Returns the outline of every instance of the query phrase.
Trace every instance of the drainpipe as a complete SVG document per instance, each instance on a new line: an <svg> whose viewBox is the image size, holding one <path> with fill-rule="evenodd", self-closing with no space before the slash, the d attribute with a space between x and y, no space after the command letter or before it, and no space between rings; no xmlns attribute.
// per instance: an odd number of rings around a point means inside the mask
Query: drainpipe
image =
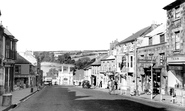
<svg viewBox="0 0 185 111"><path fill-rule="evenodd" d="M135 85L136 91L136 95L138 95L138 87L137 74L137 47L135 43L134 53L135 59Z"/></svg>

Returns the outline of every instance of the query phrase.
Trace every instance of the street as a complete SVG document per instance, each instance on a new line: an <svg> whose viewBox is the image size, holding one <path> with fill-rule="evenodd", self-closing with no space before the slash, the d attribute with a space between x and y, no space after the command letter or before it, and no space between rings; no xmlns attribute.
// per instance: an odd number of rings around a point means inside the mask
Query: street
<svg viewBox="0 0 185 111"><path fill-rule="evenodd" d="M131 97L118 95L109 95L108 93L97 90L91 89L84 89L80 87L72 86L47 86L47 87L37 93L29 98L29 99L22 103L14 109L12 110L15 111L183 111L183 109L178 108L168 105L162 104L158 102L146 101L142 99L139 99Z"/></svg>

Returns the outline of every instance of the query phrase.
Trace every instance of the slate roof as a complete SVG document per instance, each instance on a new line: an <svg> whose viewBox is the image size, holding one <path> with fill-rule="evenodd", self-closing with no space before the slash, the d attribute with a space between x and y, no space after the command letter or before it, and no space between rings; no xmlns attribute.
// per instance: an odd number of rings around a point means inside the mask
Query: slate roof
<svg viewBox="0 0 185 111"><path fill-rule="evenodd" d="M102 54L104 55L101 55L97 57L95 62L90 65L94 66L101 65L101 60L106 57L107 57L107 54Z"/></svg>
<svg viewBox="0 0 185 111"><path fill-rule="evenodd" d="M31 63L19 54L17 52L17 61L16 59L15 64L31 64Z"/></svg>
<svg viewBox="0 0 185 111"><path fill-rule="evenodd" d="M149 33L144 36L148 37L151 37L156 35L161 34L166 32L166 24L164 23L162 24L155 29Z"/></svg>
<svg viewBox="0 0 185 111"><path fill-rule="evenodd" d="M91 68L91 64L88 65L83 68L84 70L89 69Z"/></svg>
<svg viewBox="0 0 185 111"><path fill-rule="evenodd" d="M147 27L146 27L138 31L132 35L123 40L116 45L120 45L125 43L134 41L135 39L141 36L145 35L149 33L153 30L152 25Z"/></svg>
<svg viewBox="0 0 185 111"><path fill-rule="evenodd" d="M34 55L24 52L22 52L18 53L33 65L36 66L37 65L37 61L35 57L34 56Z"/></svg>
<svg viewBox="0 0 185 111"><path fill-rule="evenodd" d="M4 33L9 36L13 36L8 29L4 28Z"/></svg>
<svg viewBox="0 0 185 111"><path fill-rule="evenodd" d="M183 3L184 1L185 3L185 0L177 0L169 4L162 9L166 10L169 10Z"/></svg>

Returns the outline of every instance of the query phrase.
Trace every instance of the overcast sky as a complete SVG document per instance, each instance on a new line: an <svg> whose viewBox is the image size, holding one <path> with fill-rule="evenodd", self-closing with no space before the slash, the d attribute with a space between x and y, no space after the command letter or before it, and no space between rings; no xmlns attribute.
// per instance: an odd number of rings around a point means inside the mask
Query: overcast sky
<svg viewBox="0 0 185 111"><path fill-rule="evenodd" d="M140 29L150 25L155 22L156 23L161 23L166 22L166 11L162 8L175 0L0 0L0 9L2 14L0 18L4 26L7 26L8 30L19 40L17 44L17 50L20 51L30 50L37 51L41 51L74 50L105 50L109 49L109 45L111 41L118 39L120 41L126 38Z"/></svg>

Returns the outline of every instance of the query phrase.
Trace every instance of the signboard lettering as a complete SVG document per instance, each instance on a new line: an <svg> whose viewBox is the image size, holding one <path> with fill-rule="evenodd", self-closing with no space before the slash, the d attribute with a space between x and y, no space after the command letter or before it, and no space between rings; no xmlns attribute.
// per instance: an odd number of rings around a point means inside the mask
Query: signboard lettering
<svg viewBox="0 0 185 111"><path fill-rule="evenodd" d="M167 57L167 62L179 62L177 61L181 62L185 61L185 57L183 56L179 57Z"/></svg>
<svg viewBox="0 0 185 111"><path fill-rule="evenodd" d="M183 69L182 66L169 66L169 69L172 70L182 70Z"/></svg>

